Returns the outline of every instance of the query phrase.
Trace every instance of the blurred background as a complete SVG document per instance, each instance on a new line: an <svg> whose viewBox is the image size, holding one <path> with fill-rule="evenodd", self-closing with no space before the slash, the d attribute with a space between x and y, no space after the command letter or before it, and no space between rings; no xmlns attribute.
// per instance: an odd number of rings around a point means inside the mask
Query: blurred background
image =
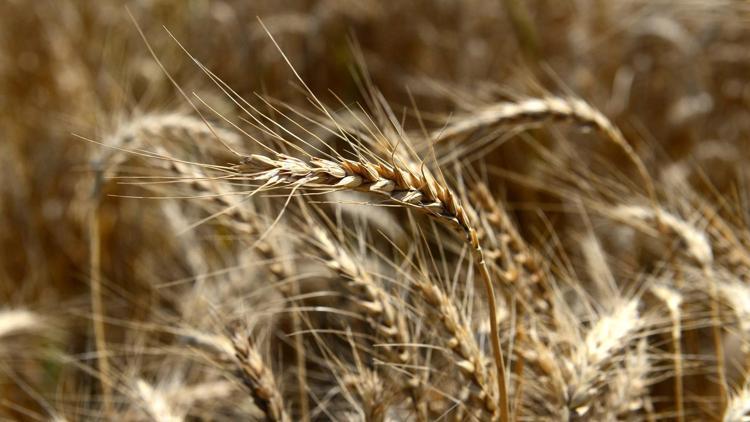
<svg viewBox="0 0 750 422"><path fill-rule="evenodd" d="M357 76L364 68L397 115L414 128L416 107L428 123L439 126L440 117L496 101L551 94L581 96L620 126L657 180L671 162L689 160L712 170L693 175L706 190L714 189L744 205L744 165L728 165L746 157L750 127L750 7L742 1L590 0L446 0L386 1L322 0L318 1L148 0L119 1L53 0L3 0L0 9L0 309L26 309L44 317L45 334L0 338L0 416L27 421L66 413L59 409L79 409L76 419L96 418L99 393L92 353L96 351L90 280L95 269L102 285L109 344L128 344L127 324L169 319L155 314L176 306L160 285L195 273L182 259L182 247L164 227L164 211L159 203L124 197L144 191L97 177L104 149L82 137L104 143L128 120L151 113L192 112L190 107L152 57L137 28L137 22L160 61L184 91L206 100L220 113L236 113L236 107L179 45L245 99L265 94L303 110L312 108L293 73L257 19L261 19L307 86L332 106L368 101ZM547 221L564 233L568 219L552 210L542 220L532 204L554 201L543 192L505 178L492 188L501 192L529 236L548 230ZM485 157L494 166L531 178L544 173L532 148L520 143L503 143ZM581 153L594 172L614 166L625 180L636 174L613 146L578 142ZM65 365L50 357L61 353L71 358ZM550 145L552 137L536 133Z"/></svg>

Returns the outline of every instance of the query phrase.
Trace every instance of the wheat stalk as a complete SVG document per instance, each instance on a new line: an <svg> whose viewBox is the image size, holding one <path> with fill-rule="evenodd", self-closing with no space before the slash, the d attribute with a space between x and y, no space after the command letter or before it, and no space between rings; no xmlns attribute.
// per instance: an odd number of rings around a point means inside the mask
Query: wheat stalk
<svg viewBox="0 0 750 422"><path fill-rule="evenodd" d="M651 287L652 293L658 298L664 302L669 312L672 326L671 331L674 367L674 377L675 405L678 421L683 422L685 417L684 412L683 372L681 338L682 334L681 319L681 306L683 298L678 292L669 287L661 285L656 285Z"/></svg>

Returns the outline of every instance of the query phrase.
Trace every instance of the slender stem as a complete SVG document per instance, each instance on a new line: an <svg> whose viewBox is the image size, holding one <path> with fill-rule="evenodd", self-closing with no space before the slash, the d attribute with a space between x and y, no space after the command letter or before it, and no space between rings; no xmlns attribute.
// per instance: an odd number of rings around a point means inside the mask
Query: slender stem
<svg viewBox="0 0 750 422"><path fill-rule="evenodd" d="M484 259L484 255L480 247L475 247L475 253L476 261L482 278L488 300L490 323L490 334L497 375L498 393L499 391L498 404L501 414L501 421L510 422L505 370L505 366L498 328L497 308L495 295L492 281Z"/></svg>
<svg viewBox="0 0 750 422"><path fill-rule="evenodd" d="M681 325L679 313L675 310L671 311L673 320L672 335L675 372L675 403L678 422L684 422L684 405L683 398L684 394L683 389L683 372L682 365L681 334Z"/></svg>
<svg viewBox="0 0 750 422"><path fill-rule="evenodd" d="M102 392L102 399L105 415L113 415L111 399L112 392L109 377L110 370L107 353L104 322L105 311L101 291L101 263L100 240L98 208L99 203L98 198L93 198L89 217L90 289L90 298L92 309L92 321L94 333L98 369Z"/></svg>
<svg viewBox="0 0 750 422"><path fill-rule="evenodd" d="M717 281L710 268L706 266L704 269L704 273L709 280L710 291L712 330L715 354L716 354L717 373L719 386L720 402L720 407L723 408L726 404L728 400L726 370L723 344L721 331L722 327L721 318L720 305L718 295Z"/></svg>

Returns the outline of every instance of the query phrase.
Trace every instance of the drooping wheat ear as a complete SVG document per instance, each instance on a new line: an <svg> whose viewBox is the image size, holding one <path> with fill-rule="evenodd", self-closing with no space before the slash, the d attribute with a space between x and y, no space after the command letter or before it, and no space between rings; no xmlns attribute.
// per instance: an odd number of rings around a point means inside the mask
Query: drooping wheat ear
<svg viewBox="0 0 750 422"><path fill-rule="evenodd" d="M619 206L614 209L614 216L624 222L642 222L661 232L665 230L671 235L678 238L686 249L686 254L698 264L703 272L704 277L708 280L714 349L717 363L717 373L721 398L721 406L725 405L727 398L727 378L722 333L721 312L719 298L718 282L713 269L713 250L706 234L701 230L677 216L658 208L653 209L637 206Z"/></svg>
<svg viewBox="0 0 750 422"><path fill-rule="evenodd" d="M625 138L622 133L604 114L581 99L548 96L541 98L531 98L514 102L505 102L488 106L454 119L453 123L433 132L431 138L436 142L446 140L463 133L473 131L486 126L498 126L540 123L551 120L572 121L583 126L594 128L604 135L607 139L623 150L636 167L645 184L646 190L654 205L656 205L656 191L651 178L643 162Z"/></svg>
<svg viewBox="0 0 750 422"><path fill-rule="evenodd" d="M612 312L599 318L586 335L583 342L574 350L571 362L572 366L568 369L567 378L567 393L566 408L572 411L580 417L585 417L588 412L595 408L597 397L606 390L609 383L610 368L622 361L622 354L634 339L645 323L638 313L638 300L624 301L614 308Z"/></svg>
<svg viewBox="0 0 750 422"><path fill-rule="evenodd" d="M151 139L162 143L166 141L180 143L192 142L191 146L203 150L209 150L215 155L221 156L224 162L232 160L235 156L228 154L229 150L216 141L217 136L226 144L237 146L241 139L236 133L220 129L213 130L201 120L182 113L146 114L128 120L103 141L104 145L110 147L104 149L95 166L94 179L89 224L89 239L91 282L90 295L94 317L93 322L96 348L99 352L98 362L103 394L103 406L106 414L112 414L110 381L108 383L109 365L103 318L106 313L101 291L101 260L99 224L99 207L101 199L102 187L108 177L117 172L119 166L132 155L127 151L137 151Z"/></svg>
<svg viewBox="0 0 750 422"><path fill-rule="evenodd" d="M6 309L4 310L0 310L0 338L21 332L24 332L36 330L42 327L42 321L40 317L30 311L21 309Z"/></svg>
<svg viewBox="0 0 750 422"><path fill-rule="evenodd" d="M705 233L686 221L679 217L662 209L652 209L641 206L618 205L612 211L612 216L625 223L633 224L634 222L644 224L648 228L655 229L658 224L662 224L668 230L670 234L678 238L686 249L688 256L701 266L710 266L713 260L713 255L712 248Z"/></svg>
<svg viewBox="0 0 750 422"><path fill-rule="evenodd" d="M299 189L352 190L380 195L401 206L419 211L435 218L444 224L462 232L473 253L473 257L485 288L488 302L492 346L496 369L498 374L499 406L503 421L509 420L509 414L504 363L498 330L497 306L492 281L475 228L457 197L446 187L431 177L384 163L372 163L365 161L353 161L344 159L333 161L316 158L305 161L278 153L277 159L261 155L252 155L244 158L240 164L234 167L239 179L263 182L262 189L283 188Z"/></svg>
<svg viewBox="0 0 750 422"><path fill-rule="evenodd" d="M492 377L487 374L485 364L487 360L478 344L471 328L456 307L455 303L447 293L432 281L428 275L418 275L410 282L419 293L421 298L434 310L434 316L440 322L439 326L443 332L446 346L455 354L457 359L456 364L462 375L472 383L471 396L472 400L479 403L492 420L496 420L500 415L500 410L497 406L492 387Z"/></svg>
<svg viewBox="0 0 750 422"><path fill-rule="evenodd" d="M361 265L361 260L354 256L343 246L332 238L327 230L311 217L305 219L302 229L308 231L312 236L311 244L321 255L326 265L345 279L348 287L360 308L364 312L367 321L378 338L384 340L384 349L389 360L398 365L401 369L413 364L413 356L406 347L411 341L404 314L393 305L391 297L376 281L368 270ZM420 377L414 376L408 379L405 387L411 398L418 417L422 420L426 420L426 415L422 400L423 395Z"/></svg>
<svg viewBox="0 0 750 422"><path fill-rule="evenodd" d="M165 114L149 113L131 119L116 129L114 133L106 138L103 143L111 148L105 149L100 160L105 171L111 171L128 158L128 151L136 151L152 141L159 145L167 141L186 147L194 147L226 162L235 158L217 139L234 148L240 147L242 139L237 133L220 127L209 127L203 120L184 113L169 113Z"/></svg>
<svg viewBox="0 0 750 422"><path fill-rule="evenodd" d="M227 181L209 177L201 168L176 160L158 160L163 167L169 170L190 186L196 193L201 194L201 201L212 201L221 212L216 214L216 218L223 221L228 221L231 225L233 230L250 238L257 237L263 233L263 227L259 224L259 220L248 210L249 204L243 203L243 196L237 194ZM267 268L278 281L287 279L291 274L288 268L277 260L281 255L276 246L271 242L262 239L255 243L257 250L263 258L272 263ZM291 287L288 283L284 283L279 286L280 292L286 296L291 295ZM168 157L169 153L164 147L158 146L153 150L163 156Z"/></svg>
<svg viewBox="0 0 750 422"><path fill-rule="evenodd" d="M264 412L266 419L273 422L287 422L291 421L285 409L282 396L276 385L272 370L268 368L253 344L250 338L235 334L232 340L235 360L237 364L241 378L251 394L255 403L260 410Z"/></svg>
<svg viewBox="0 0 750 422"><path fill-rule="evenodd" d="M142 379L138 379L136 383L135 388L139 400L143 405L149 416L156 422L178 422L184 420L183 416L178 414L166 396L160 391L152 387L149 383Z"/></svg>
<svg viewBox="0 0 750 422"><path fill-rule="evenodd" d="M750 255L747 243L740 239L737 234L735 229L730 226L720 215L716 208L705 199L692 192L686 194L691 196L690 200L691 206L695 208L706 221L707 227L707 231L711 238L711 242L717 255L722 252L727 258L727 265L733 268L739 267L735 272L746 278L746 274L750 272Z"/></svg>
<svg viewBox="0 0 750 422"><path fill-rule="evenodd" d="M682 327L681 326L681 311L682 295L677 291L665 285L655 285L651 287L652 293L658 298L663 301L669 311L672 327L671 333L674 368L674 379L675 401L676 415L679 422L684 422L684 411L683 376L682 351L681 342Z"/></svg>

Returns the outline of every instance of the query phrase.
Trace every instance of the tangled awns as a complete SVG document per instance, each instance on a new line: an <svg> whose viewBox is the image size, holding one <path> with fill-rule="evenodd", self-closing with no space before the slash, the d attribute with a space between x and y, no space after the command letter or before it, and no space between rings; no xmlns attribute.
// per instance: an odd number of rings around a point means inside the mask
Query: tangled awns
<svg viewBox="0 0 750 422"><path fill-rule="evenodd" d="M0 419L26 421L651 421L750 421L750 74L750 4L737 0L416 0L412 1L300 0L3 0L0 11Z"/></svg>

